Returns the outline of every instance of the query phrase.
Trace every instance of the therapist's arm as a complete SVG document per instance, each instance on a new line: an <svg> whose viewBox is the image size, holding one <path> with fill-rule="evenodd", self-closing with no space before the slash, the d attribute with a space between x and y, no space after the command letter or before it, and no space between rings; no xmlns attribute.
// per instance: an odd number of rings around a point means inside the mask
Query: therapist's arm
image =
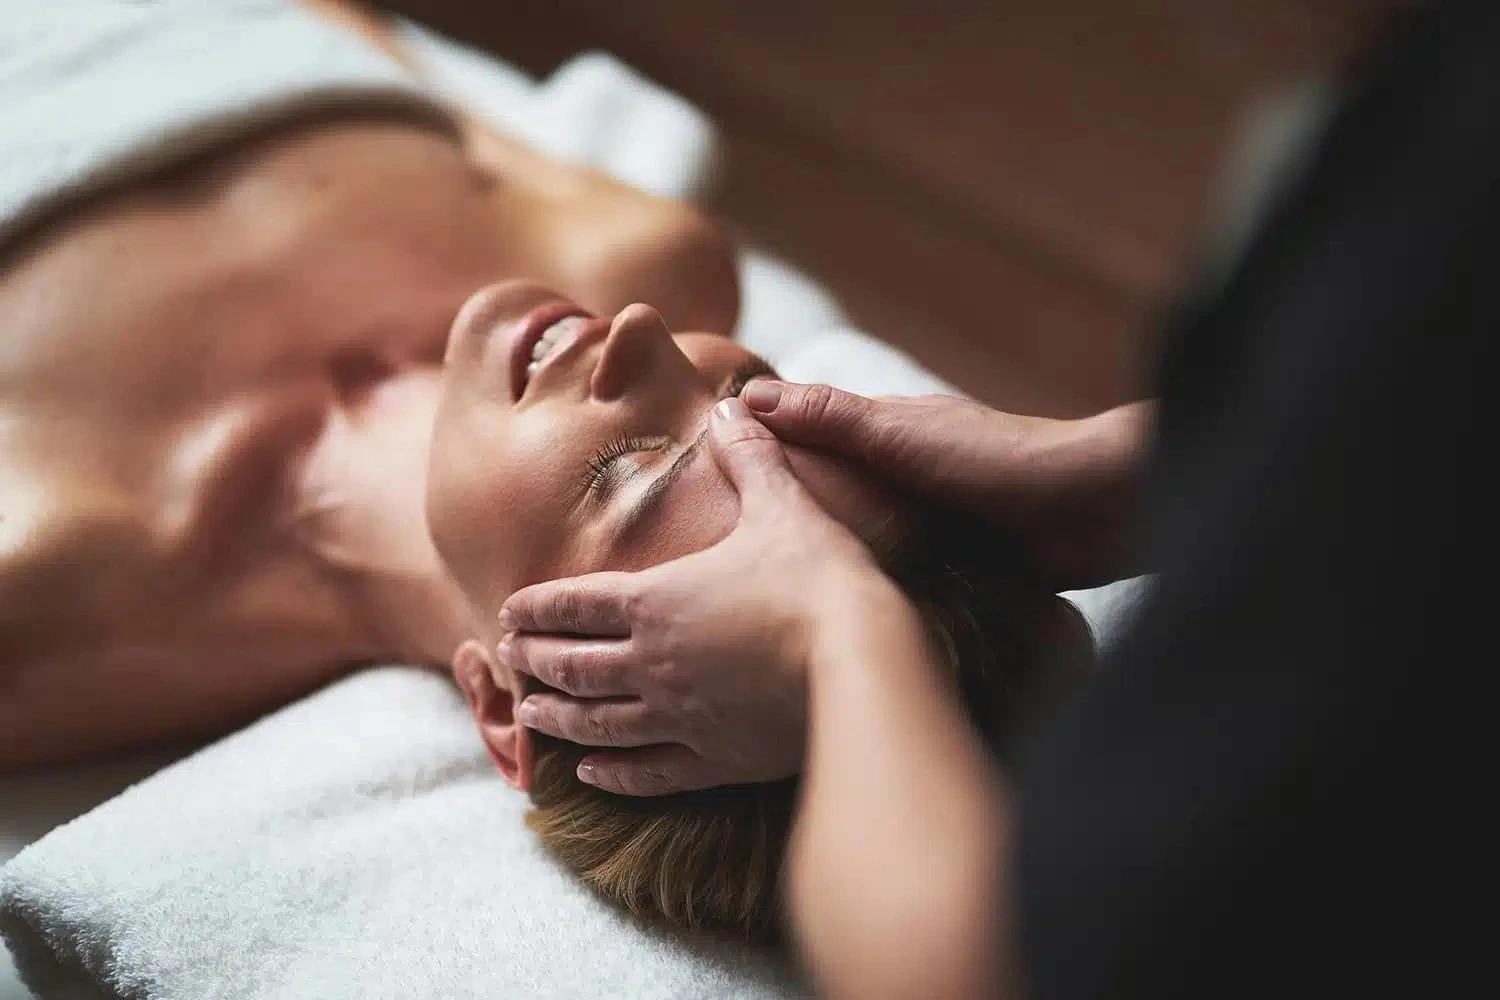
<svg viewBox="0 0 1500 1000"><path fill-rule="evenodd" d="M809 664L810 735L801 802L790 848L788 895L797 941L821 991L836 998L1013 996L1014 973L1005 876L1009 822L1004 787L939 666L916 612L897 589L882 579L850 591L846 613L824 625Z"/></svg>
<svg viewBox="0 0 1500 1000"><path fill-rule="evenodd" d="M1096 586L1143 570L1132 564L1127 532L1135 518L1144 452L1156 409L1153 401L1133 402L1081 419L1058 419L1007 413L967 399L937 395L872 399L823 385L756 380L741 395L760 420L781 439L842 455L910 491L974 510L1018 538L1057 591Z"/></svg>

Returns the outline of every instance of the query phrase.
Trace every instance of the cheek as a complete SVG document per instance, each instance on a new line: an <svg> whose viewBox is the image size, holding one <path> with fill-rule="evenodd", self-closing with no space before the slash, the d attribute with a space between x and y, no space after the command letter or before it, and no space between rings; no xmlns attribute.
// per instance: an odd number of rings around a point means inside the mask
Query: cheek
<svg viewBox="0 0 1500 1000"><path fill-rule="evenodd" d="M431 538L452 574L469 594L487 593L500 582L498 570L513 564L516 556L509 541L518 536L512 529L516 514L514 469L520 459L504 448L506 438L493 434L473 420L438 420L429 468L426 514Z"/></svg>
<svg viewBox="0 0 1500 1000"><path fill-rule="evenodd" d="M494 599L535 580L555 575L555 568L568 562L579 541L580 526L572 515L594 441L575 424L539 410L520 415L470 407L455 420L438 420L426 514L433 539L450 570L471 597Z"/></svg>

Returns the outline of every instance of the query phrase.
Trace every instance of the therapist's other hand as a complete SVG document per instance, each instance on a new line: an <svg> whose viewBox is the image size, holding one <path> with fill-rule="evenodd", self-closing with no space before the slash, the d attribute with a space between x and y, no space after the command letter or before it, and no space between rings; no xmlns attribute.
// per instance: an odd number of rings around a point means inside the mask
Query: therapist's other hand
<svg viewBox="0 0 1500 1000"><path fill-rule="evenodd" d="M740 395L757 417L781 439L835 453L863 464L908 491L974 510L1014 533L1056 590L1095 586L1123 575L1124 531L1133 512L1139 464L1154 404L1138 402L1077 421L1005 413L967 399L938 395L872 399L818 384L805 385L761 379L751 382Z"/></svg>
<svg viewBox="0 0 1500 1000"><path fill-rule="evenodd" d="M651 795L784 778L800 770L805 748L806 666L821 620L851 610L861 593L879 593L891 588L860 540L819 506L791 471L778 441L736 398L716 405L710 423L710 451L740 496L740 519L731 534L706 550L636 573L606 572L534 585L513 593L499 613L505 633L496 651L501 661L559 690L528 695L517 714L527 727L584 745L621 748L589 755L580 764L578 778L603 789L629 795Z"/></svg>

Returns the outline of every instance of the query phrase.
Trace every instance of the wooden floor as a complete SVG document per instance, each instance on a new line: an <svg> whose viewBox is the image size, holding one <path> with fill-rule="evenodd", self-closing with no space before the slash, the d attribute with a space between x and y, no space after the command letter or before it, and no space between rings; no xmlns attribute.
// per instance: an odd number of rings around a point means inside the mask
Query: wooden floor
<svg viewBox="0 0 1500 1000"><path fill-rule="evenodd" d="M1182 281L1225 147L1250 96L1340 57L1370 31L1378 4L1275 0L1257 3L1179 2L1052 5L1072 13L1037 14L1040 3L931 1L881 5L778 0L756 3L584 0L502 4L433 0L391 5L539 74L576 52L602 47L706 109L724 129L727 167L713 206L747 240L790 259L828 283L863 327L906 349L958 386L991 403L1034 412L1080 414L1146 391L1154 334Z"/></svg>

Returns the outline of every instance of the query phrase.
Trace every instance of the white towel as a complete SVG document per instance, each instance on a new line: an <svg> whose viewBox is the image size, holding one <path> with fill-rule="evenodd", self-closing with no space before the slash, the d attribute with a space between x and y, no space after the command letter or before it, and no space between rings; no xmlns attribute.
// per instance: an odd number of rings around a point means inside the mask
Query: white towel
<svg viewBox="0 0 1500 1000"><path fill-rule="evenodd" d="M399 23L398 42L413 61L423 81L442 97L474 113L499 129L558 159L586 164L640 189L666 197L697 198L706 194L714 177L718 145L717 131L707 116L679 96L659 86L608 54L590 51L570 58L540 83L488 55L405 20Z"/></svg>
<svg viewBox="0 0 1500 1000"><path fill-rule="evenodd" d="M671 197L699 197L712 179L718 139L711 122L696 108L602 52L576 55L540 84L513 67L405 21L396 35L417 67L417 76L378 48L284 0L0 0L0 238L0 242L72 199L149 173L284 117L343 107L379 108L449 129L451 105L460 106L549 154L595 167L641 189Z"/></svg>
<svg viewBox="0 0 1500 1000"><path fill-rule="evenodd" d="M550 861L522 825L525 797L501 783L477 739L461 696L449 678L412 667L368 670L274 714L158 774L22 852L0 874L0 919L24 977L40 995L77 981L76 968L120 995L189 1000L217 998L391 998L787 996L794 982L777 963L743 946L709 945L644 930L606 906Z"/></svg>
<svg viewBox="0 0 1500 1000"><path fill-rule="evenodd" d="M151 171L287 115L336 106L381 107L447 127L448 116L392 59L346 31L330 26L283 0L0 0L0 218L0 240L72 197Z"/></svg>

